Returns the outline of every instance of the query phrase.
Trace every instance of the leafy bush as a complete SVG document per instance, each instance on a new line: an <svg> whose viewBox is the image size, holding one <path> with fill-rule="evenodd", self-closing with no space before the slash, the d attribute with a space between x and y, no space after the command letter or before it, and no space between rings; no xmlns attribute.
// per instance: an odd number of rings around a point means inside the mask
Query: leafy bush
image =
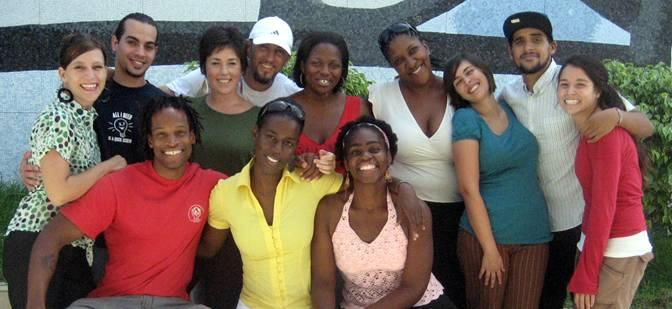
<svg viewBox="0 0 672 309"><path fill-rule="evenodd" d="M372 84L373 82L367 79L364 73L358 71L352 67L353 63L349 63L348 77L343 88L347 95L366 97L368 96L368 86ZM293 53L289 60L282 70L282 73L291 78L293 68L295 63L296 53ZM185 73L189 72L199 67L199 63L196 59L191 61L185 62Z"/></svg>
<svg viewBox="0 0 672 309"><path fill-rule="evenodd" d="M623 63L613 60L606 60L605 64L610 74L610 81L619 88L622 94L637 103L638 109L648 115L655 127L655 134L643 142L648 149L650 167L645 178L644 207L649 218L655 225L662 225L669 235L672 231L672 116L672 68L662 63L655 66L638 67L630 63Z"/></svg>

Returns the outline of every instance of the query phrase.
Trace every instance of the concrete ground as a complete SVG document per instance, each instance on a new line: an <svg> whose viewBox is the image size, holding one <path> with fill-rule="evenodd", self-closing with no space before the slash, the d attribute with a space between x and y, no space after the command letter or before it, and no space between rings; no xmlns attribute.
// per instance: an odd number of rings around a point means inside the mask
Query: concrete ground
<svg viewBox="0 0 672 309"><path fill-rule="evenodd" d="M7 283L3 282L0 282L0 308L7 308L7 309L11 308L10 305L8 297L8 288Z"/></svg>

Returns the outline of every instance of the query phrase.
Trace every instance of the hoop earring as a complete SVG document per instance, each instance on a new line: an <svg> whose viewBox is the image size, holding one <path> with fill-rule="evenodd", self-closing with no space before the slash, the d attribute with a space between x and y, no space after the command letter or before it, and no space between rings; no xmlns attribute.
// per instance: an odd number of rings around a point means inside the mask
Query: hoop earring
<svg viewBox="0 0 672 309"><path fill-rule="evenodd" d="M65 103L69 103L73 101L73 95L71 91L65 88L60 88L57 93L57 96L60 102Z"/></svg>

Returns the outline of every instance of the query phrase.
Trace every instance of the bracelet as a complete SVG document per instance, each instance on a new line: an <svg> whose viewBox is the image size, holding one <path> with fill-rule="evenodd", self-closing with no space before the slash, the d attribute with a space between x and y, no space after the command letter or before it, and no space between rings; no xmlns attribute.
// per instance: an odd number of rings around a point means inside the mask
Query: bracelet
<svg viewBox="0 0 672 309"><path fill-rule="evenodd" d="M621 126L623 119L623 112L618 108L616 108L616 109L618 116L618 121L617 126Z"/></svg>

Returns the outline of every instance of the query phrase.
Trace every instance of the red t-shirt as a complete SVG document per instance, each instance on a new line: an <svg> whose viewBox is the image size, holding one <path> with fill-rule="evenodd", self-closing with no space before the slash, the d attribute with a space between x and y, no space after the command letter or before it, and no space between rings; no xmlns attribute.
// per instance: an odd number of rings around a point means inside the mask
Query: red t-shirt
<svg viewBox="0 0 672 309"><path fill-rule="evenodd" d="M571 292L587 294L596 294L598 290L599 274L607 243L610 238L630 236L646 230L646 223L643 212L642 199L642 177L635 142L628 132L621 128L617 128L595 143L588 143L586 139L582 136L577 152L575 167L577 176L583 189L583 194L586 205L583 218L582 231L585 236L584 245L577 264L576 269L568 287Z"/></svg>
<svg viewBox="0 0 672 309"><path fill-rule="evenodd" d="M131 165L123 170L103 177L80 199L61 209L61 213L87 236L93 239L103 231L109 252L109 260L106 265L104 277L97 288L90 293L88 297L101 297L131 295L147 295L169 297L178 297L189 300L185 287L191 279L196 251L208 213L210 192L219 179L227 178L224 174L210 170L202 170L197 163L189 163L182 178L175 180L164 179L155 172L151 160Z"/></svg>

